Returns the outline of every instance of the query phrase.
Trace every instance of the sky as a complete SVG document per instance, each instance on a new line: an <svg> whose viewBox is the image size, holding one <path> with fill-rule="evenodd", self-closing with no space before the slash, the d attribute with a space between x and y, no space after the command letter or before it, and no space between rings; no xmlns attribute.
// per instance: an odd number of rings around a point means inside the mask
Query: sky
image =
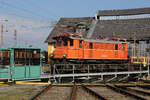
<svg viewBox="0 0 150 100"><path fill-rule="evenodd" d="M17 46L30 46L28 45L36 46L40 46L43 50L47 50L47 43L44 43L44 42L58 20L62 17L91 17L95 16L96 12L99 10L103 10L122 9L139 8L150 7L150 0L0 0L0 25L4 24L4 45L5 47L9 47L14 45L14 31L16 28L17 32ZM5 21L6 18L9 21Z"/></svg>

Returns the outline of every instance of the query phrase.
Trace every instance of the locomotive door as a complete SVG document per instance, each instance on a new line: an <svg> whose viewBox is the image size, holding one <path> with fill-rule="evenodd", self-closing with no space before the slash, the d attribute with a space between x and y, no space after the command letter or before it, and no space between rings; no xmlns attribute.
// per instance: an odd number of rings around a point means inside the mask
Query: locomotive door
<svg viewBox="0 0 150 100"><path fill-rule="evenodd" d="M118 44L115 44L115 57L118 58Z"/></svg>
<svg viewBox="0 0 150 100"><path fill-rule="evenodd" d="M83 49L84 51L83 47L84 49L83 45L83 41L81 40L79 40L79 48L78 55L79 59L82 59L84 56L83 52L84 54Z"/></svg>
<svg viewBox="0 0 150 100"><path fill-rule="evenodd" d="M124 59L126 54L125 51L125 43L122 43L122 58Z"/></svg>

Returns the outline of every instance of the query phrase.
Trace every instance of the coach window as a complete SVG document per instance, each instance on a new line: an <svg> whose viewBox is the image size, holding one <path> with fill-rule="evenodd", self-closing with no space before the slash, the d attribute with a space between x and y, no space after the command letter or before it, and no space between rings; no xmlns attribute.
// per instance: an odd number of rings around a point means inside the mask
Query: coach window
<svg viewBox="0 0 150 100"><path fill-rule="evenodd" d="M31 49L33 50L25 49L15 49L14 52L14 57L15 65L17 66L32 65L40 65L40 50L38 49Z"/></svg>
<svg viewBox="0 0 150 100"><path fill-rule="evenodd" d="M93 47L93 43L89 43L91 44L89 45L91 50Z"/></svg>
<svg viewBox="0 0 150 100"><path fill-rule="evenodd" d="M82 48L82 41L80 39L79 44L79 48Z"/></svg>
<svg viewBox="0 0 150 100"><path fill-rule="evenodd" d="M73 39L70 39L70 46L73 46Z"/></svg>
<svg viewBox="0 0 150 100"><path fill-rule="evenodd" d="M0 53L0 67L7 67L5 68L9 67L10 63L10 51L8 50L1 50Z"/></svg>
<svg viewBox="0 0 150 100"><path fill-rule="evenodd" d="M115 44L115 50L118 50L118 44Z"/></svg>
<svg viewBox="0 0 150 100"><path fill-rule="evenodd" d="M57 46L61 46L61 40L57 40Z"/></svg>
<svg viewBox="0 0 150 100"><path fill-rule="evenodd" d="M40 50L38 49L33 49L32 51L31 49L31 54L30 65L40 65Z"/></svg>
<svg viewBox="0 0 150 100"><path fill-rule="evenodd" d="M64 39L63 42L63 46L67 46L68 44L68 43L67 39Z"/></svg>
<svg viewBox="0 0 150 100"><path fill-rule="evenodd" d="M15 49L14 52L14 57L15 65L21 66L25 65L26 59L25 60L26 56L25 49Z"/></svg>

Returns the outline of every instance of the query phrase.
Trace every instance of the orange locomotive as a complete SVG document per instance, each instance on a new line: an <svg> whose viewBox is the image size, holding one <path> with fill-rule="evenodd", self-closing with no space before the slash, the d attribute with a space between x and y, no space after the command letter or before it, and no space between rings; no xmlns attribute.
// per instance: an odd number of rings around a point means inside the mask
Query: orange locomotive
<svg viewBox="0 0 150 100"><path fill-rule="evenodd" d="M115 62L119 63L123 61L128 61L127 52L127 44L126 40L122 38L118 38L114 37L112 38L108 38L104 40L97 40L85 39L77 37L61 35L53 38L56 39L56 47L53 54L52 53L51 58L55 61L60 61L58 62L66 61L75 62L92 63L102 63L106 62L111 63Z"/></svg>

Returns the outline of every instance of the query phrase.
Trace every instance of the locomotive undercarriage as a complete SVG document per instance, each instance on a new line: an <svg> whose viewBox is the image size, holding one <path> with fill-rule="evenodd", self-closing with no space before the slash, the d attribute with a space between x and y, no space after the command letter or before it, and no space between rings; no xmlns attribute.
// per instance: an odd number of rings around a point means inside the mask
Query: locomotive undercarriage
<svg viewBox="0 0 150 100"><path fill-rule="evenodd" d="M62 64L125 64L129 62L129 60L125 60L113 59L67 59L63 58L65 59L52 59L52 63L54 63L59 64L57 63Z"/></svg>
<svg viewBox="0 0 150 100"><path fill-rule="evenodd" d="M109 72L126 71L131 71L129 70L133 71L140 70L140 68L145 69L148 67L145 67L141 64L132 64L128 62L130 61L126 60L100 60L92 59L94 60L88 59L83 59L85 60L77 59L53 59L52 66L55 64L57 64L58 68L57 66L57 71L62 74L64 74L72 72L72 66L69 65L74 65L75 67L74 71L78 73L87 72L88 69L91 72ZM53 66L51 72L53 73L54 71L53 70Z"/></svg>
<svg viewBox="0 0 150 100"><path fill-rule="evenodd" d="M139 79L144 76L145 76L149 75L144 73L148 73L148 71L147 67L139 66L135 66L128 63L125 64L54 64L51 71L52 76L54 76L57 81L60 82L64 82L68 81L69 82L71 80L77 82L87 82L85 81L92 82L105 82L118 81L131 80L135 80Z"/></svg>
<svg viewBox="0 0 150 100"><path fill-rule="evenodd" d="M77 82L81 80L84 82L88 80L88 82L101 82L118 81L122 81L131 79L132 80L138 79L142 77L142 76L146 76L147 74L140 72L147 70L148 67L144 67L142 64L134 65L130 63L126 63L129 61L119 61L121 62L110 61L109 63L105 61L105 63L103 62L99 63L89 62L88 63L84 61L84 63L80 60L75 62L75 60L57 59L55 59L52 65L51 70L51 74L55 76L60 75L59 79L57 76L56 80L58 81L63 80L61 81L72 80ZM129 74L121 74L125 72L127 73L131 73L131 75ZM136 72L139 74L136 74L132 75L132 73ZM107 75L103 75L104 72ZM65 77L61 77L64 75L66 75ZM99 74L100 74L100 76L96 75ZM86 76L81 76L84 75ZM111 74L112 73L114 74ZM117 74L118 73L120 74ZM77 76L74 76L75 75ZM75 77L72 77L73 76Z"/></svg>

